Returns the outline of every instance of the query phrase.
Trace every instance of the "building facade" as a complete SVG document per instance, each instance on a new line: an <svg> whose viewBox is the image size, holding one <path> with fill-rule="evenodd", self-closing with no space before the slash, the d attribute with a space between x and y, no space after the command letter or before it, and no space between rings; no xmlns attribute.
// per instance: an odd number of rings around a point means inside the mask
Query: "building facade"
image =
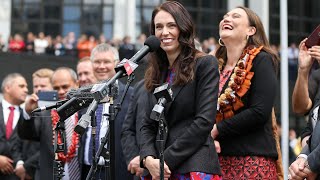
<svg viewBox="0 0 320 180"><path fill-rule="evenodd" d="M82 33L98 36L103 33L108 39L115 37L123 38L126 34L134 38L141 33L149 33L149 24L153 8L166 0L53 0L0 0L0 26L2 27L0 31L4 39L8 39L10 34L19 33L25 34L30 31L36 33L43 31L46 34L54 36L59 34L64 35L72 31L79 37ZM266 0L178 0L188 9L194 19L198 37L202 40L209 37L213 37L218 38L218 25L224 14L228 10L237 6L247 6L254 10L260 17L263 21L266 31L272 44L280 44L280 0L270 1ZM320 7L320 1L315 0L311 0L307 2L299 0L290 0L288 3L288 23L289 43L294 42L298 42L309 34L320 22L320 17L317 12Z"/></svg>

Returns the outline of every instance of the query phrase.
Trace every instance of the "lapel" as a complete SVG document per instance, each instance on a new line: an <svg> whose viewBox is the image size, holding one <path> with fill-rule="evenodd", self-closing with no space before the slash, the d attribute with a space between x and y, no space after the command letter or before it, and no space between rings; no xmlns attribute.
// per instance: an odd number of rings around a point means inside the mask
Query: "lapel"
<svg viewBox="0 0 320 180"><path fill-rule="evenodd" d="M309 139L311 139L310 148L312 150L314 150L320 143L320 115L319 117L320 109L320 102L319 100L315 106L316 107L314 108L319 107L318 110L318 114L317 119L314 126L312 134L312 138ZM312 118L309 120L313 121ZM310 122L313 123L315 122Z"/></svg>
<svg viewBox="0 0 320 180"><path fill-rule="evenodd" d="M2 134L6 134L5 133L6 128L4 122L3 110L2 103L0 103L0 126Z"/></svg>
<svg viewBox="0 0 320 180"><path fill-rule="evenodd" d="M119 88L118 91L118 95L116 99L114 100L114 104L115 106L118 102L119 103L120 100L124 92L125 86L125 85L118 80L118 84Z"/></svg>
<svg viewBox="0 0 320 180"><path fill-rule="evenodd" d="M310 145L310 149L311 151L315 149L320 143L320 121L318 120L313 131L312 135L310 139L311 139Z"/></svg>

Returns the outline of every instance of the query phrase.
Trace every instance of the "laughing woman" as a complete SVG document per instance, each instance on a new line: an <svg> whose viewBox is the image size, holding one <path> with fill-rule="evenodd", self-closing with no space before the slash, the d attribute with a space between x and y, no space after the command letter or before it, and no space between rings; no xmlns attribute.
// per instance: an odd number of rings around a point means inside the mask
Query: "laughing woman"
<svg viewBox="0 0 320 180"><path fill-rule="evenodd" d="M277 179L276 164L277 157L276 142L273 134L272 123L272 109L276 94L276 71L278 63L278 57L271 49L262 24L258 16L250 9L243 7L238 7L226 13L220 23L219 28L220 39L219 40L220 46L216 52L216 56L219 61L220 75L219 94L216 122L211 132L211 136L220 143L221 152L219 156L219 161L222 169L223 179Z"/></svg>

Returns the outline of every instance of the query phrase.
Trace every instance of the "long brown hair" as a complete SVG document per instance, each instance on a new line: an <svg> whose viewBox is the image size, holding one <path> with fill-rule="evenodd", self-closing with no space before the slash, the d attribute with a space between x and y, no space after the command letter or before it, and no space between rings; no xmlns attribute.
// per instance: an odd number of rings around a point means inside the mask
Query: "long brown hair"
<svg viewBox="0 0 320 180"><path fill-rule="evenodd" d="M246 47L250 46L251 45L258 47L263 46L262 50L268 53L272 56L273 64L275 70L277 73L279 61L279 57L277 54L271 47L268 40L261 20L255 12L248 8L241 6L236 7L242 9L246 12L249 22L249 26L252 26L256 28L256 33L248 38ZM227 56L227 50L225 46L220 46L217 50L216 52L216 56L219 61L219 67L223 66L226 62Z"/></svg>
<svg viewBox="0 0 320 180"><path fill-rule="evenodd" d="M194 73L195 59L203 54L200 51L196 50L194 41L195 35L194 24L190 15L186 9L179 3L175 1L167 1L162 4L154 9L152 16L150 28L150 33L155 36L155 26L154 19L158 12L162 10L167 12L172 15L180 31L178 40L181 48L181 52L176 59L172 67L175 71L175 77L172 85L182 85L187 83L194 79ZM169 64L165 51L160 47L159 50L150 54L148 57L148 67L145 74L145 85L147 90L151 91L162 83L162 77L167 70L168 70Z"/></svg>

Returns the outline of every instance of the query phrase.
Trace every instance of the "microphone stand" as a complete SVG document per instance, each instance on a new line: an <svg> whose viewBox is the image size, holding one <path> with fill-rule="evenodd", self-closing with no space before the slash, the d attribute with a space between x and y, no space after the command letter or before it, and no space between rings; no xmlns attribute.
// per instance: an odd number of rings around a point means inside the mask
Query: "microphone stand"
<svg viewBox="0 0 320 180"><path fill-rule="evenodd" d="M111 92L110 98L109 115L109 127L104 137L102 139L101 137L101 142L94 159L95 163L93 163L88 174L86 178L86 180L91 180L97 169L97 165L99 161L99 157L100 157L103 151L103 149L106 144L108 139L109 139L109 144L107 148L106 156L102 156L105 157L106 179L114 180L115 178L115 122L114 122L118 114L118 113L121 109L122 104L129 88L135 77L133 72L130 76L128 76L126 85L123 93L116 107L113 104L114 94L112 94L112 90L108 92Z"/></svg>
<svg viewBox="0 0 320 180"><path fill-rule="evenodd" d="M155 105L152 111L152 113L151 118L159 122L159 140L156 141L159 143L159 151L160 169L160 180L164 180L164 132L165 134L164 127L164 123L165 119L164 114L164 106L167 102L165 98L161 98L158 100L158 104Z"/></svg>
<svg viewBox="0 0 320 180"><path fill-rule="evenodd" d="M93 115L91 117L91 127L92 125L91 132L92 148L92 164L95 168L96 166L96 161L94 160L95 158L95 150L96 144L95 140L96 136L96 127L97 125L96 120L96 116L94 112ZM99 136L98 134L97 136Z"/></svg>

